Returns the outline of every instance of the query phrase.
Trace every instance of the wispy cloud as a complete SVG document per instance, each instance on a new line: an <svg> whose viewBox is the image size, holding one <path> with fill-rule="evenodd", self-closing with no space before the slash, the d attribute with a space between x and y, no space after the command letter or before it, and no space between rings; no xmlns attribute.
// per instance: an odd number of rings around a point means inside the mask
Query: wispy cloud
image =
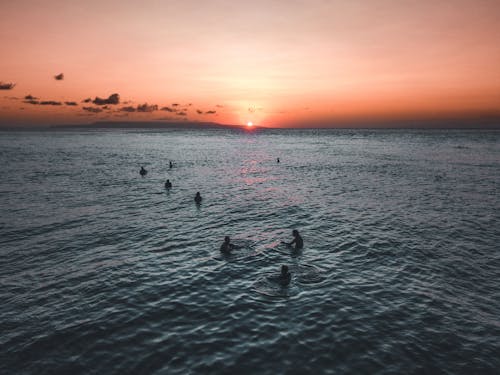
<svg viewBox="0 0 500 375"><path fill-rule="evenodd" d="M123 112L135 112L136 110L136 108L132 106L125 106L127 107L123 107L118 111Z"/></svg>
<svg viewBox="0 0 500 375"><path fill-rule="evenodd" d="M5 83L1 81L0 82L0 90L9 90L13 89L16 85L15 83Z"/></svg>
<svg viewBox="0 0 500 375"><path fill-rule="evenodd" d="M99 113L103 111L101 108L89 107L83 107L82 109L88 112L95 113Z"/></svg>
<svg viewBox="0 0 500 375"><path fill-rule="evenodd" d="M64 103L68 106L77 106L78 104L76 102L72 101L67 101Z"/></svg>
<svg viewBox="0 0 500 375"><path fill-rule="evenodd" d="M81 101L84 103L91 103L92 101L92 99L91 98L87 98Z"/></svg>
<svg viewBox="0 0 500 375"><path fill-rule="evenodd" d="M63 104L61 102L49 100L50 101L42 101L38 104L42 105L46 105L59 106Z"/></svg>
<svg viewBox="0 0 500 375"><path fill-rule="evenodd" d="M159 110L170 112L175 112L175 109L173 109L169 107L163 107Z"/></svg>
<svg viewBox="0 0 500 375"><path fill-rule="evenodd" d="M58 74L54 76L55 80L62 80L64 79L64 75L65 74L62 73Z"/></svg>
<svg viewBox="0 0 500 375"><path fill-rule="evenodd" d="M35 97L30 94L28 95L27 95L23 98L26 100L36 100L40 98Z"/></svg>
<svg viewBox="0 0 500 375"><path fill-rule="evenodd" d="M115 93L111 95L106 99L100 98L101 97L96 97L93 101L94 104L99 105L115 105L119 104L119 100L120 100L119 94Z"/></svg>
<svg viewBox="0 0 500 375"><path fill-rule="evenodd" d="M214 110L208 110L210 111L206 111L205 114L216 114L216 111Z"/></svg>
<svg viewBox="0 0 500 375"><path fill-rule="evenodd" d="M203 111L198 109L195 111L199 114L203 114Z"/></svg>
<svg viewBox="0 0 500 375"><path fill-rule="evenodd" d="M181 112L177 112L176 115L181 116L185 116L188 114L186 112L182 111Z"/></svg>
<svg viewBox="0 0 500 375"><path fill-rule="evenodd" d="M37 105L41 103L37 100L31 99L27 100L25 100L24 103L35 105Z"/></svg>
<svg viewBox="0 0 500 375"><path fill-rule="evenodd" d="M147 103L143 103L145 104L139 105L137 107L137 112L152 112L158 110L158 105L148 105Z"/></svg>

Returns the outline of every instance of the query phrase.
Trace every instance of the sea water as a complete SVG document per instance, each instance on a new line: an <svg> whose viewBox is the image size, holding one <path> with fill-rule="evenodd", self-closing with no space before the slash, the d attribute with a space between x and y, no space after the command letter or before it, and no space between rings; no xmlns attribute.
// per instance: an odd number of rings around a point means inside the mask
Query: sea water
<svg viewBox="0 0 500 375"><path fill-rule="evenodd" d="M251 132L227 130L162 130L0 132L0 249L0 374L192 374L207 373L302 374L306 373L399 374L419 373L476 374L499 373L500 353L500 131L484 130L281 130ZM298 229L306 244L302 251L293 251L280 243L292 240L292 229ZM288 265L293 277L288 287L272 281L283 265ZM224 256L218 250L226 234L240 248ZM196 191L204 197L200 206L193 201ZM142 165L149 171L143 178L138 172ZM167 191L163 186L167 178L174 186Z"/></svg>

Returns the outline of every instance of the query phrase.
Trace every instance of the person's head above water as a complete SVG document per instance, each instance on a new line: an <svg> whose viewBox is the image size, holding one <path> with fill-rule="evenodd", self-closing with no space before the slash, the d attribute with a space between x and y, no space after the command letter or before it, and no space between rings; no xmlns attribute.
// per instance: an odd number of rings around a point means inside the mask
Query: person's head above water
<svg viewBox="0 0 500 375"><path fill-rule="evenodd" d="M284 275L288 274L288 266L284 265L282 265L281 270L281 274Z"/></svg>
<svg viewBox="0 0 500 375"><path fill-rule="evenodd" d="M226 243L230 243L230 237L229 236L225 236L224 241Z"/></svg>
<svg viewBox="0 0 500 375"><path fill-rule="evenodd" d="M299 235L299 234L298 230L293 230L292 233L293 236L295 237Z"/></svg>

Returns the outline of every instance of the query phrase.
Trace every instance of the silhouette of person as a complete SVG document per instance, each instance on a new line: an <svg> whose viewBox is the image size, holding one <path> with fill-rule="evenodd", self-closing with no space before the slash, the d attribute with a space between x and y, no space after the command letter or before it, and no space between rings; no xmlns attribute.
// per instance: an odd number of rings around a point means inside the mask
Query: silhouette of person
<svg viewBox="0 0 500 375"><path fill-rule="evenodd" d="M290 283L291 279L291 274L288 269L288 266L284 265L282 265L281 269L281 273L279 277L279 283L284 286L288 285Z"/></svg>
<svg viewBox="0 0 500 375"><path fill-rule="evenodd" d="M143 176L147 174L147 170L142 166L141 167L140 174Z"/></svg>
<svg viewBox="0 0 500 375"><path fill-rule="evenodd" d="M281 268L281 272L280 274L276 276L272 276L268 277L269 280L278 283L282 286L288 286L291 281L291 274L288 269L288 266L282 264Z"/></svg>
<svg viewBox="0 0 500 375"><path fill-rule="evenodd" d="M165 187L166 189L170 189L172 186L172 184L168 178L165 183Z"/></svg>
<svg viewBox="0 0 500 375"><path fill-rule="evenodd" d="M197 204L201 204L202 198L200 194L200 192L197 192L194 199Z"/></svg>
<svg viewBox="0 0 500 375"><path fill-rule="evenodd" d="M225 236L224 241L220 248L220 251L223 253L228 254L232 251L231 250L239 248L239 247L235 245L230 242L230 238L229 236Z"/></svg>
<svg viewBox="0 0 500 375"><path fill-rule="evenodd" d="M169 167L170 169L173 168L173 162L171 161L169 161Z"/></svg>
<svg viewBox="0 0 500 375"><path fill-rule="evenodd" d="M277 163L280 163L280 158L278 156L277 161Z"/></svg>
<svg viewBox="0 0 500 375"><path fill-rule="evenodd" d="M301 236L299 234L298 230L293 230L292 233L293 237L294 235L294 239L292 242L288 243L284 243L288 246L293 246L295 243L295 249L298 250L303 248L303 240Z"/></svg>

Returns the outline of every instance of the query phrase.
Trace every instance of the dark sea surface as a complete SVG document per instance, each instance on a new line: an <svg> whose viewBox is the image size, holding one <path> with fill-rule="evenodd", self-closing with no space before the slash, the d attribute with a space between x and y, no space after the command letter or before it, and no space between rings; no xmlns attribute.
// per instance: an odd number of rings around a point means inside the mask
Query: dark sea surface
<svg viewBox="0 0 500 375"><path fill-rule="evenodd" d="M499 374L500 362L500 131L472 130L307 130L250 132L227 130L193 131L109 131L0 132L0 161L3 170L0 187L0 374L421 374ZM298 229L306 244L298 253L279 243L292 240L291 229ZM272 281L282 265L288 265L292 273L291 285L283 287ZM227 257L218 250L226 234L240 247ZM204 197L200 207L192 200L197 190ZM168 192L163 187L167 177L174 185ZM143 178L138 173L141 165L150 172Z"/></svg>

